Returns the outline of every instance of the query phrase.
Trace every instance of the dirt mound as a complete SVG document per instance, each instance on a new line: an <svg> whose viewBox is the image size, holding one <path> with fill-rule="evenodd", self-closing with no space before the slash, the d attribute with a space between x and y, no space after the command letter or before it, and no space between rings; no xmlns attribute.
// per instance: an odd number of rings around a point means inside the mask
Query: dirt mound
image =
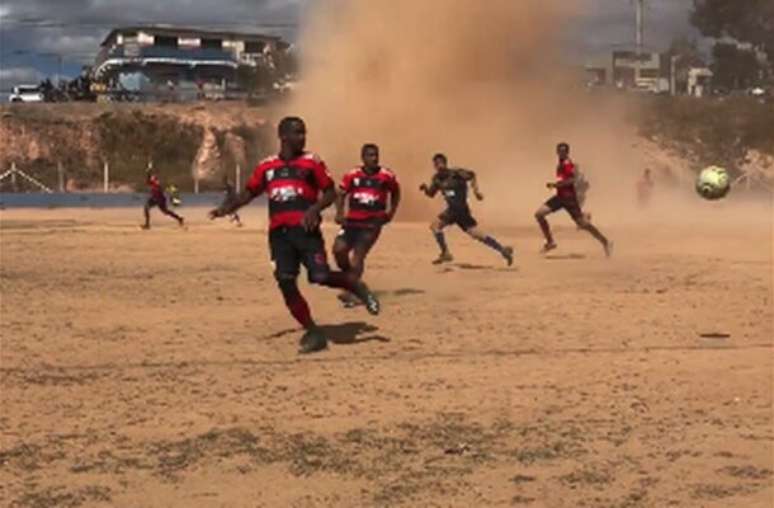
<svg viewBox="0 0 774 508"><path fill-rule="evenodd" d="M8 168L12 163L52 188L56 188L58 181L57 166L61 164L68 180L76 188L89 188L101 185L104 164L109 163L112 188L142 186L143 171L151 160L167 181L173 181L185 191L193 188L193 175L198 175L202 187L215 186L224 172L233 173L237 163L245 171L266 153L270 131L266 110L259 108L248 108L243 104L145 105L140 106L89 104L77 104L13 105L0 108L0 167Z"/></svg>

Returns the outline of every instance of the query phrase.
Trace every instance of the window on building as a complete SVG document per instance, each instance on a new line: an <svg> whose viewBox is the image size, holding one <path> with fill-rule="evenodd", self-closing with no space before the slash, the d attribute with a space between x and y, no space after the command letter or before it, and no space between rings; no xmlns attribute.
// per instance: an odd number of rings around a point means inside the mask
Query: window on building
<svg viewBox="0 0 774 508"><path fill-rule="evenodd" d="M154 38L154 46L178 48L178 38L173 36L162 36L156 35Z"/></svg>
<svg viewBox="0 0 774 508"><path fill-rule="evenodd" d="M660 77L660 70L658 69L640 69L640 77L643 78L647 78L651 79Z"/></svg>
<svg viewBox="0 0 774 508"><path fill-rule="evenodd" d="M201 41L201 49L211 49L222 50L223 46L223 40L219 39L203 38Z"/></svg>
<svg viewBox="0 0 774 508"><path fill-rule="evenodd" d="M266 47L266 43L262 41L245 41L245 53L249 53L256 54L262 53L265 47Z"/></svg>

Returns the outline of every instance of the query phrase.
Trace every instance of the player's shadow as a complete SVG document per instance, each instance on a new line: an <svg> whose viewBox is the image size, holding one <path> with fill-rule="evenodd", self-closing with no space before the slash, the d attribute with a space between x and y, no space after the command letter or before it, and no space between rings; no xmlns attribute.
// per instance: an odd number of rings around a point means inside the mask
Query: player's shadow
<svg viewBox="0 0 774 508"><path fill-rule="evenodd" d="M455 263L449 266L462 270L473 271L492 271L503 272L516 271L519 269L514 266L508 267L485 265L474 264L468 263ZM445 273L453 270L449 269L442 272Z"/></svg>
<svg viewBox="0 0 774 508"><path fill-rule="evenodd" d="M379 329L378 327L364 322L349 322L340 324L322 325L320 329L330 342L339 345L353 345L366 342L375 341L386 343L391 341L390 338L377 334L371 334ZM265 337L264 340L272 340L295 334L300 335L304 331L297 328L291 328L276 332Z"/></svg>
<svg viewBox="0 0 774 508"><path fill-rule="evenodd" d="M399 288L401 289L389 290L379 290L375 291L375 294L380 297L398 297L416 295L425 294L423 293L427 292L421 289L413 288Z"/></svg>
<svg viewBox="0 0 774 508"><path fill-rule="evenodd" d="M557 254L551 255L545 255L544 258L550 260L581 260L586 259L586 255L575 253L568 253L570 254L558 255Z"/></svg>
<svg viewBox="0 0 774 508"><path fill-rule="evenodd" d="M320 327L322 331L329 340L331 342L338 345L353 345L373 341L386 343L392 341L387 337L372 333L378 331L378 327L364 322L349 322L340 324L324 325Z"/></svg>

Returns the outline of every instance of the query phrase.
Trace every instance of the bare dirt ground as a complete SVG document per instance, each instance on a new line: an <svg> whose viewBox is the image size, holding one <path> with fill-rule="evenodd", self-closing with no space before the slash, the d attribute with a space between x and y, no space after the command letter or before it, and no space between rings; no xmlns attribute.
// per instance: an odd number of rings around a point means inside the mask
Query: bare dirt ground
<svg viewBox="0 0 774 508"><path fill-rule="evenodd" d="M360 308L342 310L330 290L304 287L315 314L334 342L329 351L307 358L296 355L298 331L280 301L268 264L264 214L258 207L247 214L248 228L206 222L203 210L187 210L192 225L186 233L155 216L157 230L140 232L138 210L14 210L2 212L2 412L0 416L0 505L24 507L121 506L166 507L295 506L764 507L773 506L772 345L772 219L751 213L742 220L612 228L617 256L607 261L597 246L558 216L560 249L547 260L537 255L538 233L529 219L493 231L518 248L518 262L510 270L490 251L455 232L448 235L457 262L442 268L429 265L437 250L424 224L398 223L387 229L371 257L366 279L382 294L384 313L373 319ZM325 228L329 244L336 231Z"/></svg>

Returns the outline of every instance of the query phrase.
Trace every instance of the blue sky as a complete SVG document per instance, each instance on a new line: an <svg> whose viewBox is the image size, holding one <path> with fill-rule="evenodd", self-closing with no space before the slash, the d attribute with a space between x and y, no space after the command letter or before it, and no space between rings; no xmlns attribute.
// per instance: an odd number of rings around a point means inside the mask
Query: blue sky
<svg viewBox="0 0 774 508"><path fill-rule="evenodd" d="M52 53L63 54L63 75L76 76L82 64L90 62L101 41L112 26L142 23L169 23L251 31L258 30L279 34L291 39L295 36L297 23L305 6L314 0L219 0L212 2L193 0L0 0L0 89L6 89L14 83L35 82L47 75L52 76L58 72L58 57ZM632 0L577 0L583 5L583 17L574 21L570 34L575 50L581 53L592 53L602 51L617 43L627 43L633 41L634 9ZM692 0L648 0L646 44L658 48L665 48L673 37L680 35L698 36L687 22Z"/></svg>

